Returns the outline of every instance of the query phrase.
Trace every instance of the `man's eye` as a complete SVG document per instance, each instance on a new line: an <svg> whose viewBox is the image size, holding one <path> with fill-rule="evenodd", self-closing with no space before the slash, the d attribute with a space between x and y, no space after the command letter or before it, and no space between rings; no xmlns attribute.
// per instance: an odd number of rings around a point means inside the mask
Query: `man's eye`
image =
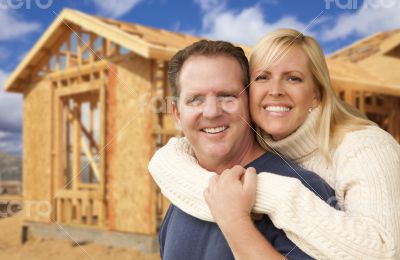
<svg viewBox="0 0 400 260"><path fill-rule="evenodd" d="M222 95L218 97L218 100L224 102L231 102L236 100L236 96L231 94L225 94L227 95Z"/></svg>
<svg viewBox="0 0 400 260"><path fill-rule="evenodd" d="M186 104L191 105L197 105L201 104L204 99L204 98L200 96L195 96L197 97L193 97L186 99Z"/></svg>

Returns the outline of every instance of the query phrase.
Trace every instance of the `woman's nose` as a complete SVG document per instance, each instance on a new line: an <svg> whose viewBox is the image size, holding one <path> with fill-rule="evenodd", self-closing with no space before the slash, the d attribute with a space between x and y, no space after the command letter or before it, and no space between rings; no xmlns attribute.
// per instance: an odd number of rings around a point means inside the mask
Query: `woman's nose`
<svg viewBox="0 0 400 260"><path fill-rule="evenodd" d="M283 87L281 82L277 80L275 80L270 82L269 95L274 96L280 96L284 95L284 87Z"/></svg>

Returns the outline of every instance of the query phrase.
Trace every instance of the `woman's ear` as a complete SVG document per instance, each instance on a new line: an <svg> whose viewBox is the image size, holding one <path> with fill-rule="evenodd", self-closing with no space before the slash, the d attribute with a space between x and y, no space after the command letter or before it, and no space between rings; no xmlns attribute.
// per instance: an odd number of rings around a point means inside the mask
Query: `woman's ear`
<svg viewBox="0 0 400 260"><path fill-rule="evenodd" d="M321 102L321 93L318 87L316 87L313 92L312 107L314 107L314 108L318 106Z"/></svg>

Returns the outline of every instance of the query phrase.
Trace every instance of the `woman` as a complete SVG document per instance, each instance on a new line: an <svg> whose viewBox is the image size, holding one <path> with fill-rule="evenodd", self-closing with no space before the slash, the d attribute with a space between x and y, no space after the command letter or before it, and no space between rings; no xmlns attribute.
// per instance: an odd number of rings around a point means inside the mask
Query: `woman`
<svg viewBox="0 0 400 260"><path fill-rule="evenodd" d="M318 43L312 38L290 29L280 29L265 36L254 48L250 60L251 73L250 100L251 117L257 126L257 139L264 148L276 152L308 169L317 173L334 188L341 211L334 209L299 183L265 173L260 173L257 178L256 202L252 211L267 214L277 227L283 229L289 238L306 253L318 259L327 258L398 259L400 255L400 212L397 201L400 197L400 146L390 135L365 118L357 111L339 100L335 95L330 79L324 56ZM209 177L215 175L199 167L190 152L190 148L185 141L174 139L156 153L149 166L150 171L164 194L176 205L188 213L201 219L213 221L210 209L214 215L218 215L217 221L223 221L224 216L218 208L227 206L225 203L243 194L231 187L242 181L238 179L223 188L218 177ZM228 207L236 207L236 212L244 212L247 206L237 206L231 202ZM206 202L200 191L205 189ZM237 167L230 170L231 174L238 171ZM208 178L211 184L207 189Z"/></svg>

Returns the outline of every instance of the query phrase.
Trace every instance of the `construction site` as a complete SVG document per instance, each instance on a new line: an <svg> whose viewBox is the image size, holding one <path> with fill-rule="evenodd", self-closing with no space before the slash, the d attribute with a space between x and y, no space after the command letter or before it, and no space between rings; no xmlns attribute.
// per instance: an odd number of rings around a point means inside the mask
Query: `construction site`
<svg viewBox="0 0 400 260"><path fill-rule="evenodd" d="M13 197L0 197L1 201L12 203L19 215L17 221L10 216L0 221L3 227L9 226L6 221L14 221L15 228L14 241L28 243L33 239L32 247L43 242L40 238L68 240L68 233L77 241L83 244L90 242L95 251L97 245L120 248L130 248L151 255L152 259L158 259L158 231L168 204L148 172L147 165L154 152L172 137L180 134L175 126L168 99L172 96L167 79L168 60L179 50L202 38L91 15L71 9L65 9L52 23L9 77L4 86L6 91L23 95L23 178L22 187L8 187L21 190ZM376 34L352 44L326 57L335 90L340 98L359 109L400 142L400 74L392 72L400 69L400 29ZM105 255L112 257L112 252L100 251ZM243 47L248 55L252 47ZM17 251L17 242L10 247Z"/></svg>

